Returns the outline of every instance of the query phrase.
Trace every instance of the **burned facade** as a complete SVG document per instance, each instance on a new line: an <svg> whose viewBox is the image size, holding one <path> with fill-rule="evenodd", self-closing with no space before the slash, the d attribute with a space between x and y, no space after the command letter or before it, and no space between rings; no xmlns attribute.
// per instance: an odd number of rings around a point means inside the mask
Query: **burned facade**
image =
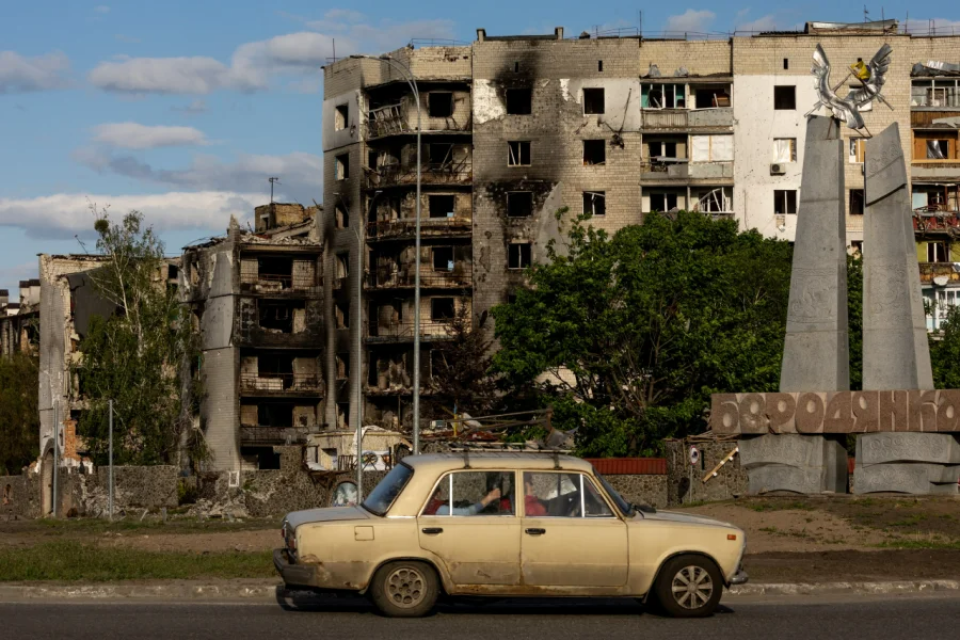
<svg viewBox="0 0 960 640"><path fill-rule="evenodd" d="M324 392L322 365L323 333L318 208L276 203L255 208L255 230L243 232L233 220L226 236L185 248L180 276L181 299L190 307L192 322L199 339L200 358L188 364L190 377L199 377L201 390L199 425L211 454L210 469L272 468L278 463L273 447L277 445L306 445L308 436L320 430Z"/></svg>

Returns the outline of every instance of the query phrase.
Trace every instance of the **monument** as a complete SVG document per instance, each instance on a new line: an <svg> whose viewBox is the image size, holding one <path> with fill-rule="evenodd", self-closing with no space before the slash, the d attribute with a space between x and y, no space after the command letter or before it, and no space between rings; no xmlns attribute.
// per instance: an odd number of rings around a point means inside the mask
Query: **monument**
<svg viewBox="0 0 960 640"><path fill-rule="evenodd" d="M841 99L831 86L829 60L819 44L814 54L813 72L817 79L818 101L808 119L784 352L779 393L716 394L712 400L711 425L714 432L740 434L741 465L748 471L750 493L785 491L808 494L847 491L847 455L840 438L857 433L854 492L957 493L960 470L960 390L934 390L913 234L908 185L898 126L894 124L866 142L865 186L863 391L850 392L846 273L844 153L840 122L855 130L866 129L860 109L872 101L886 103L881 91L893 48L885 43L869 63L858 62L849 69L862 85ZM811 115L822 106L833 112L827 117Z"/></svg>

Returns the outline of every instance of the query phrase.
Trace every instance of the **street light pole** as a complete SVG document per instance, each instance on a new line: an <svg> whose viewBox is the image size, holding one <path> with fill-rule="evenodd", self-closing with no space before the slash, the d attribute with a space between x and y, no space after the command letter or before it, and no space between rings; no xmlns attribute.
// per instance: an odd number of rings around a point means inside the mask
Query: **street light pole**
<svg viewBox="0 0 960 640"><path fill-rule="evenodd" d="M409 67L385 55L379 58L398 69L405 74L406 80L414 95L417 109L417 159L416 192L415 247L415 290L414 313L413 414L413 452L416 456L420 451L420 315L421 241L421 111L420 97L415 77Z"/></svg>

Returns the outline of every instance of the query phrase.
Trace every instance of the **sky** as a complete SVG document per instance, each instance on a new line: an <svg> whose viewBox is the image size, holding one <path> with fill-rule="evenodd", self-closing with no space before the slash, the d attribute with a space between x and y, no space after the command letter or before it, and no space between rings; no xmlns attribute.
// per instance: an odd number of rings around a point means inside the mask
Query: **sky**
<svg viewBox="0 0 960 640"><path fill-rule="evenodd" d="M136 208L160 235L170 256L197 240L224 233L231 213L242 222L251 219L254 206L269 202L269 176L280 177L275 200L308 203L322 198L321 112L322 108L322 66L332 59L335 40L337 56L390 51L418 38L470 42L480 26L490 35L551 33L555 26L564 26L568 36L587 31L642 27L646 36L664 32L714 33L797 28L806 20L859 21L864 17L860 3L806 1L656 3L487 0L455 3L444 0L341 2L222 0L108 1L103 4L82 1L0 0L0 289L8 288L15 299L19 280L37 277L37 254L95 252L94 210L105 210L115 220ZM892 2L883 6L884 16L904 20L909 10L911 26L925 29L932 18L940 29L960 27L960 10L943 0L919 3ZM868 5L871 20L881 18L881 5Z"/></svg>

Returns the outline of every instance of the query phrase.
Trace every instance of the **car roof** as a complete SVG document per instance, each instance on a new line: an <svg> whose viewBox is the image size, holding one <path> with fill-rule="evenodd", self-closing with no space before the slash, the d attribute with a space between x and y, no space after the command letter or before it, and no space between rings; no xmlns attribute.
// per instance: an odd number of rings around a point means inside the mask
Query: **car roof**
<svg viewBox="0 0 960 640"><path fill-rule="evenodd" d="M448 470L462 469L468 467L474 469L492 469L549 470L560 469L574 471L593 471L592 464L574 456L551 452L477 451L470 450L459 452L427 454L403 457L402 462L417 470L439 473Z"/></svg>

